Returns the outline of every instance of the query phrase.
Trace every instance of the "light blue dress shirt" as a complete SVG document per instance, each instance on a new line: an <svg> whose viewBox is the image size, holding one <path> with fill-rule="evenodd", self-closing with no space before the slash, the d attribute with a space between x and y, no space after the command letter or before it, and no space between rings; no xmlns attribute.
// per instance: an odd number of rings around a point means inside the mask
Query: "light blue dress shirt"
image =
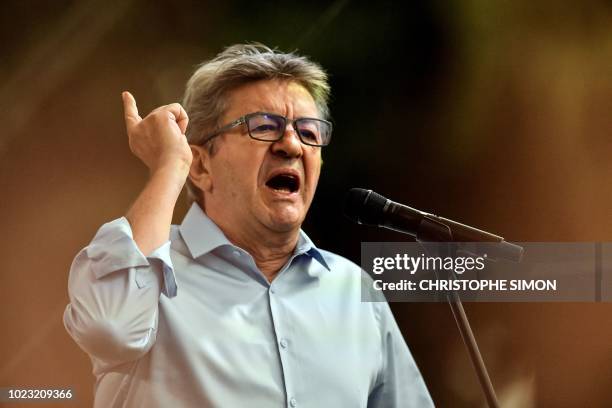
<svg viewBox="0 0 612 408"><path fill-rule="evenodd" d="M231 244L220 229L194 203L181 225L172 227L170 240L146 258L134 242L128 220L121 218L101 226L91 243L76 256L69 277L70 303L64 312L64 323L70 335L91 358L96 379L95 407L266 407L312 408L333 407L428 407L433 405L423 380L386 302L361 302L361 281L370 278L355 264L340 256L316 248L302 230L293 255L271 283L261 273L249 253Z"/></svg>

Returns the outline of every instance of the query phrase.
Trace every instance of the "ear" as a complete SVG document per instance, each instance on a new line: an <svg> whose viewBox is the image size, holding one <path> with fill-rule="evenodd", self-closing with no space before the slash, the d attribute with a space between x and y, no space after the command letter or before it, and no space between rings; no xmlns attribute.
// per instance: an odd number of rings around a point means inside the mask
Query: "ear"
<svg viewBox="0 0 612 408"><path fill-rule="evenodd" d="M210 162L210 153L205 147L197 145L190 145L193 157L189 173L189 177L193 184L199 188L204 192L212 193L213 185L213 181Z"/></svg>

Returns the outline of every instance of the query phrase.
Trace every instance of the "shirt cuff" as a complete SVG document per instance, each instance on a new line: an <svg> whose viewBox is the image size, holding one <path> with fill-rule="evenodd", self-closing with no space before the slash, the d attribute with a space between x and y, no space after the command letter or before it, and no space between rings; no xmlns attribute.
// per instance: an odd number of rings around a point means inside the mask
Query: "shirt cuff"
<svg viewBox="0 0 612 408"><path fill-rule="evenodd" d="M96 278L100 279L113 272L123 269L150 266L149 260L156 259L162 263L163 287L162 292L168 297L176 297L177 287L170 255L170 241L166 242L156 249L147 257L141 252L134 240L130 224L124 216L101 226L94 238L86 250L88 257L93 261L91 267Z"/></svg>

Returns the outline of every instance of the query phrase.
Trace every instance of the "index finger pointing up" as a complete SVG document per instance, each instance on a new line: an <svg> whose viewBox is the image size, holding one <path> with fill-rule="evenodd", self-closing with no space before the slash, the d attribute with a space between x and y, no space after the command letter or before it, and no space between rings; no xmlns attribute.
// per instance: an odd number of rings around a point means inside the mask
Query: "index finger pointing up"
<svg viewBox="0 0 612 408"><path fill-rule="evenodd" d="M122 97L124 108L124 114L126 125L128 129L136 124L142 120L138 113L136 102L133 96L127 91L122 92Z"/></svg>

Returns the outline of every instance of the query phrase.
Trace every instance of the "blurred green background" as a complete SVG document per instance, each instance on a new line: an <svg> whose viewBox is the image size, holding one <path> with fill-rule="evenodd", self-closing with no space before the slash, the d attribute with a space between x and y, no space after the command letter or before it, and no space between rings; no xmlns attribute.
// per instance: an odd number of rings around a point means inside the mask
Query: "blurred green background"
<svg viewBox="0 0 612 408"><path fill-rule="evenodd" d="M606 1L428 1L410 3L353 1L317 2L106 1L101 0L41 2L4 1L0 7L0 149L1 297L0 386L74 387L79 399L77 406L91 406L93 383L89 361L66 334L60 317L67 302L67 275L73 256L87 244L102 223L122 215L143 186L148 172L129 151L122 116L120 92L128 89L135 95L142 113L181 99L185 83L197 64L236 42L257 41L288 51L296 49L322 64L329 71L333 93L331 107L335 130L333 143L324 151L325 162L319 189L305 228L318 245L359 261L360 241L406 240L395 233L352 225L340 215L344 193L351 187L371 188L396 201L491 231L514 241L612 241L612 5ZM612 305L608 303L491 303L465 305L503 407L603 407L612 405ZM392 304L392 308L438 407L480 407L485 403L447 304ZM187 208L181 199L174 216L179 223Z"/></svg>

